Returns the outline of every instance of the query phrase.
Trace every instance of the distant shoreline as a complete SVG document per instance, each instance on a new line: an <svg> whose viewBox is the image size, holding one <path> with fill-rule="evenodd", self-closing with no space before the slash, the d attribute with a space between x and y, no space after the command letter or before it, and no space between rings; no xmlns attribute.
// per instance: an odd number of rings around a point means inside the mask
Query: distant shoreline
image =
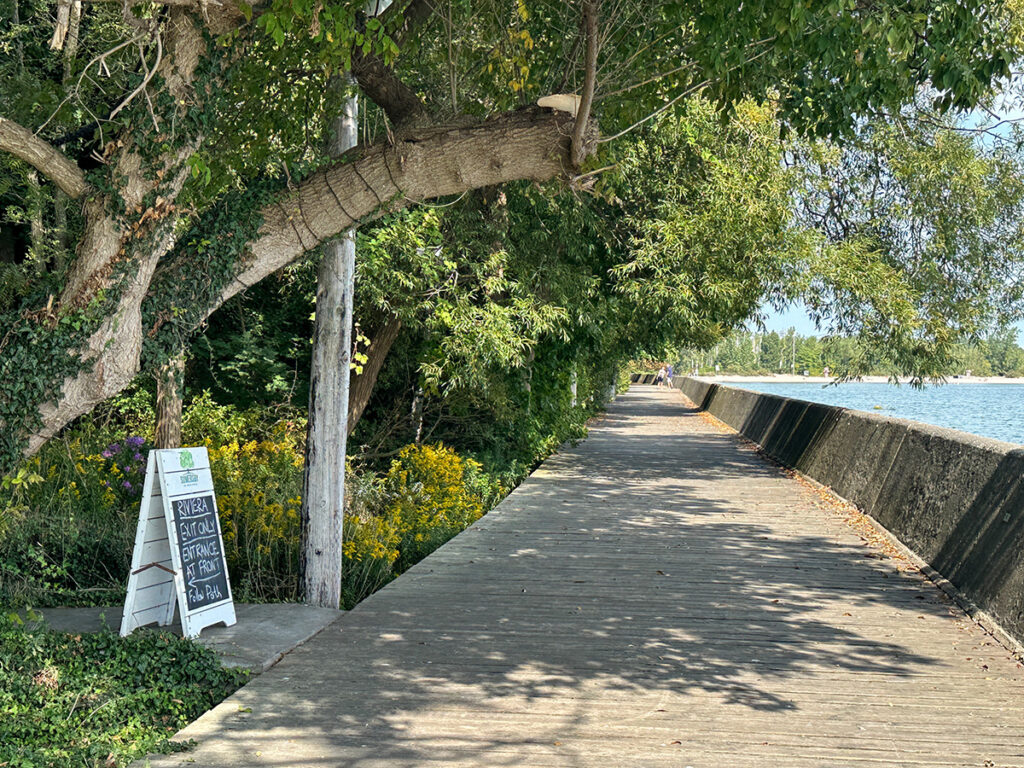
<svg viewBox="0 0 1024 768"><path fill-rule="evenodd" d="M814 383L824 385L834 382L832 378L819 376L805 376L789 374L777 374L775 375L747 376L737 375L702 375L694 378L721 383ZM1024 378L992 376L986 377L971 376L947 377L945 383L950 385L961 384L1024 384ZM884 376L865 376L858 380L864 383L888 383L889 379ZM904 384L909 383L910 378L901 378L900 382Z"/></svg>

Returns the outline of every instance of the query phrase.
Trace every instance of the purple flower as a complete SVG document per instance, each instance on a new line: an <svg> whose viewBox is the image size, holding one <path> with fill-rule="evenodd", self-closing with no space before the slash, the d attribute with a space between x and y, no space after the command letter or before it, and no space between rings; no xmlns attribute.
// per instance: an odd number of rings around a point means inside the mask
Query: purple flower
<svg viewBox="0 0 1024 768"><path fill-rule="evenodd" d="M110 486L109 480L104 482L105 487L109 488Z"/></svg>
<svg viewBox="0 0 1024 768"><path fill-rule="evenodd" d="M143 457L140 453L136 452L132 458L136 461L142 461Z"/></svg>
<svg viewBox="0 0 1024 768"><path fill-rule="evenodd" d="M129 447L137 449L142 446L145 441L143 437L133 436L126 438L125 442Z"/></svg>
<svg viewBox="0 0 1024 768"><path fill-rule="evenodd" d="M132 486L130 482L126 480L121 484L127 489L131 491L132 487Z"/></svg>
<svg viewBox="0 0 1024 768"><path fill-rule="evenodd" d="M107 450L113 453L117 453L121 451L121 447L118 443L114 443L109 445Z"/></svg>
<svg viewBox="0 0 1024 768"><path fill-rule="evenodd" d="M110 450L104 450L101 454L104 458L108 458L106 459L112 458L112 454Z"/></svg>

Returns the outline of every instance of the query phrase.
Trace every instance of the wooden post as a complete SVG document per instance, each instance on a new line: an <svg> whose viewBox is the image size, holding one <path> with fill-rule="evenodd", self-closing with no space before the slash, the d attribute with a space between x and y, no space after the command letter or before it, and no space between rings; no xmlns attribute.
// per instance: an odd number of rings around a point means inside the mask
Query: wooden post
<svg viewBox="0 0 1024 768"><path fill-rule="evenodd" d="M310 398L302 513L302 532L303 546L300 566L302 574L304 601L309 604L336 609L340 608L345 465L352 337L352 314L355 268L355 228L325 246L318 273L315 322L311 368ZM335 158L357 144L358 99L354 96L347 99L342 115L333 121L328 153Z"/></svg>
<svg viewBox="0 0 1024 768"><path fill-rule="evenodd" d="M345 468L350 383L355 265L355 228L351 228L341 237L325 245L323 258L319 266L311 373L309 415L301 522L302 528L302 547L300 562L304 600L308 604L336 609L340 607L341 590ZM327 151L329 156L337 157L358 144L358 99L354 94L346 100L341 115L331 123ZM368 2L367 13L372 16L382 12L391 0ZM348 83L338 80L336 84L344 88Z"/></svg>

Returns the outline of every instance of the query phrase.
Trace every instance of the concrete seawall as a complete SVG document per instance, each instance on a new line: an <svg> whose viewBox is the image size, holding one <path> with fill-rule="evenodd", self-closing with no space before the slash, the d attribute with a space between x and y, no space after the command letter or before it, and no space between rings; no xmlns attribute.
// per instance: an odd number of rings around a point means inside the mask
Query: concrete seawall
<svg viewBox="0 0 1024 768"><path fill-rule="evenodd" d="M690 377L676 377L672 382L697 405L761 446L769 456L826 486L873 517L979 607L1018 642L1024 642L1024 450L1016 445L910 421L745 390Z"/></svg>

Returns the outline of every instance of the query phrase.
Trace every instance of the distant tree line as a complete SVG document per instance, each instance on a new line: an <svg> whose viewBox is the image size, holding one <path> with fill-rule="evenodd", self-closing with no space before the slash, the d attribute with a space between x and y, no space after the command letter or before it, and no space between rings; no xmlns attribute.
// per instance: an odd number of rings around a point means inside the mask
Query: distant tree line
<svg viewBox="0 0 1024 768"><path fill-rule="evenodd" d="M854 369L877 375L889 375L893 372L885 359L864 359L871 354L858 339L849 337L802 335L791 328L785 333L734 332L707 349L682 349L676 354L678 372L720 373L738 375L779 374L799 374L822 375L827 367L829 374L836 375ZM1012 328L1005 328L969 344L957 345L953 360L944 373L948 376L970 374L976 376L1024 376L1024 349L1018 344L1017 331Z"/></svg>

